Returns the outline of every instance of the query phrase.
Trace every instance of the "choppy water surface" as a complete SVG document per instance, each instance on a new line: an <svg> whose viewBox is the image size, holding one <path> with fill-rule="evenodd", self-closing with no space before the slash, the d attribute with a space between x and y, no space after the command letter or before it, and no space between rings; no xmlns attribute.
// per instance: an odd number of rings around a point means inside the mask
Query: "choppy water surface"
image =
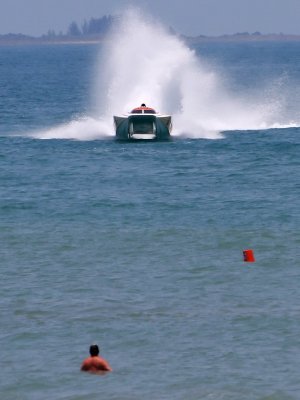
<svg viewBox="0 0 300 400"><path fill-rule="evenodd" d="M273 400L298 399L300 391L298 372L300 363L299 220L300 195L299 178L299 128L291 123L289 128L230 131L223 133L223 139L209 140L204 138L178 137L168 143L116 143L110 136L85 141L84 124L75 127L81 141L32 138L31 134L60 126L61 133L79 115L86 115L91 108L90 89L93 85L98 53L96 46L53 47L4 47L0 49L1 67L0 209L1 269L0 291L1 398L29 400L50 399L160 399ZM299 44L266 44L214 44L199 46L196 50L207 63L213 63L221 76L226 72L228 88L241 93L252 87L255 80L281 80L291 114L278 115L283 123L299 120L299 104L294 103L298 92L289 86L293 82L299 83ZM91 376L78 371L92 341L99 343L114 372L104 377ZM254 249L256 262L250 265L243 262L242 249Z"/></svg>

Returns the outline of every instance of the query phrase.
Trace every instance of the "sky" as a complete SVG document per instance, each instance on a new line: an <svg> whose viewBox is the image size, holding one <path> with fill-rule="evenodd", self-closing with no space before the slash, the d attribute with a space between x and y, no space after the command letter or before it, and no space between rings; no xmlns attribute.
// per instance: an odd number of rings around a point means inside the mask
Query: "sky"
<svg viewBox="0 0 300 400"><path fill-rule="evenodd" d="M72 21L76 21L80 27L85 19L99 18L105 15L112 15L121 14L129 5L138 7L159 20L165 25L172 28L177 32L188 36L207 35L215 36L240 32L248 32L300 34L300 0L0 0L0 34L13 33L21 33L34 36L39 36L51 30L65 33Z"/></svg>

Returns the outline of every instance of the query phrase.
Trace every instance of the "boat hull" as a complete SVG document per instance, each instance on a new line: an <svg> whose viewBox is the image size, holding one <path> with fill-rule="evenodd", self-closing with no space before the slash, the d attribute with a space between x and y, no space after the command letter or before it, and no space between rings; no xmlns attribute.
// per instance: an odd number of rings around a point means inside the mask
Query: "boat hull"
<svg viewBox="0 0 300 400"><path fill-rule="evenodd" d="M163 116L140 114L135 115L123 116L114 116L114 120L116 131L116 139L125 141L132 140L153 140L164 141L170 139L170 133L172 125L171 122L171 116Z"/></svg>

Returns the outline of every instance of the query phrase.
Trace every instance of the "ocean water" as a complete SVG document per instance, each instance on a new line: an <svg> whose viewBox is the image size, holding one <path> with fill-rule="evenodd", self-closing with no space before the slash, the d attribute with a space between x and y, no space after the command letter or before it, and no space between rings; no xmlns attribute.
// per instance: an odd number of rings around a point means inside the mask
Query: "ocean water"
<svg viewBox="0 0 300 400"><path fill-rule="evenodd" d="M207 83L207 76L198 70L197 90L184 79L180 80L182 115L175 104L174 135L170 142L117 143L113 136L113 128L97 108L106 98L97 83L107 62L100 45L0 47L0 204L1 238L0 322L1 366L0 397L4 400L93 400L106 398L118 400L284 400L300 398L300 306L299 273L300 241L299 227L300 189L299 178L300 130L299 125L300 43L212 43L193 47L191 64L214 72L223 88L218 93L216 84L205 97L199 88ZM92 342L97 342L115 371L103 377L80 373L80 366ZM244 263L242 250L253 249L256 263ZM253 123L246 118L256 104L262 117ZM159 107L169 105L159 94ZM182 69L190 71L188 60Z"/></svg>

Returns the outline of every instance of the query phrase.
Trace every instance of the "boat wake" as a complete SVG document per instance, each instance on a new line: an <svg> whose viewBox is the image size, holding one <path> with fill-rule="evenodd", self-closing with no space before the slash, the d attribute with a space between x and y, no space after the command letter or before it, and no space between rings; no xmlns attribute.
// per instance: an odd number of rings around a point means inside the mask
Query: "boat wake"
<svg viewBox="0 0 300 400"><path fill-rule="evenodd" d="M105 139L113 136L113 129L111 121L106 120L102 119L98 119L93 117L82 117L71 121L54 127L42 130L37 130L29 134L29 136L38 139L72 139L86 141L90 140Z"/></svg>
<svg viewBox="0 0 300 400"><path fill-rule="evenodd" d="M145 102L160 112L172 115L173 121L173 129L172 136L180 137L216 139L222 137L222 132L237 130L257 130L300 126L300 121L291 121L284 116L285 98L274 90L258 90L254 92L238 94L227 87L226 82L211 64L200 57L179 38L154 21L135 10L129 10L113 30L107 43L100 50L97 74L99 78L92 89L96 112L93 117L86 117L45 131L32 133L32 136L45 139L56 138L87 140L107 138L115 135L112 120L114 114L126 113L137 105Z"/></svg>

